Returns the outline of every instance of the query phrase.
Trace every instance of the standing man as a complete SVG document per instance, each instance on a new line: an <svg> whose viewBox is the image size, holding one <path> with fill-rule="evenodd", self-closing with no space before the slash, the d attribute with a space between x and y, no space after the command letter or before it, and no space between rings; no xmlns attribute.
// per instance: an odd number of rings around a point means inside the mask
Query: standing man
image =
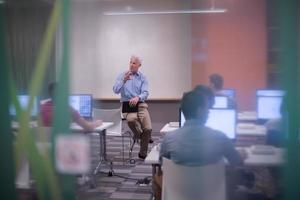
<svg viewBox="0 0 300 200"><path fill-rule="evenodd" d="M131 56L129 66L129 70L120 74L117 79L113 87L113 91L117 94L121 93L122 111L123 115L126 119L129 127L133 133L135 138L141 138L140 147L139 158L144 159L146 158L148 149L148 142L154 142L150 139L152 129L150 116L148 110L148 106L145 102L149 94L148 89L148 82L146 76L142 74L139 70L141 66L141 59L136 56Z"/></svg>
<svg viewBox="0 0 300 200"><path fill-rule="evenodd" d="M209 77L210 86L214 92L216 94L214 95L219 95L223 96L225 95L222 90L223 90L223 87L224 81L222 76L218 74L211 74Z"/></svg>
<svg viewBox="0 0 300 200"><path fill-rule="evenodd" d="M214 92L215 95L220 96L226 96L228 99L228 108L235 109L237 109L237 104L234 98L231 97L225 94L225 91L224 93L223 88L224 80L222 76L218 74L211 74L209 77L209 83L211 88Z"/></svg>

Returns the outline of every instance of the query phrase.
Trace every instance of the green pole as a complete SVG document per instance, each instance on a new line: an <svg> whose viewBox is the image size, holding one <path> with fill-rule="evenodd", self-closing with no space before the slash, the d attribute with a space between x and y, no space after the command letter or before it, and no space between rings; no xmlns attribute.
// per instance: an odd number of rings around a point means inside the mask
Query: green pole
<svg viewBox="0 0 300 200"><path fill-rule="evenodd" d="M0 93L0 97L1 101L0 106L0 163L0 199L9 199L11 200L16 199L15 181L15 177L14 172L15 168L13 154L13 135L10 127L9 104L9 98L10 94L9 91L8 66L6 60L5 41L4 18L4 7L0 7L0 88L1 86Z"/></svg>
<svg viewBox="0 0 300 200"><path fill-rule="evenodd" d="M299 63L298 57L299 55L299 26L298 21L299 17L298 13L299 7L299 2L296 0L278 0L277 2L279 10L280 21L280 61L279 65L283 70L283 85L287 93L285 101L286 114L285 119L287 125L285 130L288 135L287 146L286 145L287 154L286 156L287 162L284 169L284 199L289 200L293 200L300 199L300 192L299 188L300 182L300 171L299 173L300 165L299 130L300 115L299 102Z"/></svg>
<svg viewBox="0 0 300 200"><path fill-rule="evenodd" d="M70 6L70 0L63 0L62 19L63 48L62 63L60 67L60 72L59 77L58 86L56 90L55 100L54 121L54 132L53 137L59 134L70 134L69 126L70 122L70 112L68 100L69 96L69 28ZM71 200L75 200L75 179L74 175L63 174L61 177L61 182L63 199Z"/></svg>

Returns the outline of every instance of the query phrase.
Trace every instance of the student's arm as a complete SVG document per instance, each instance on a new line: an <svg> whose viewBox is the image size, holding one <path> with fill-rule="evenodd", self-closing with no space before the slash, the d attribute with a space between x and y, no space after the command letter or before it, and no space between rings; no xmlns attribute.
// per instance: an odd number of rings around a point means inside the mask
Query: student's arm
<svg viewBox="0 0 300 200"><path fill-rule="evenodd" d="M224 143L224 148L223 150L225 158L227 159L230 165L243 165L244 162L243 159L239 153L235 148L231 140L224 135L222 139ZM246 155L242 157L246 158Z"/></svg>
<svg viewBox="0 0 300 200"><path fill-rule="evenodd" d="M76 119L75 122L85 130L88 131L93 131L94 129L102 124L102 120L98 120L91 122L86 121L84 118L80 117Z"/></svg>
<svg viewBox="0 0 300 200"><path fill-rule="evenodd" d="M166 135L162 141L160 147L160 153L159 151L160 156L159 157L161 163L162 161L162 157L164 157L170 159L170 153L168 149L169 149L168 146L168 136Z"/></svg>
<svg viewBox="0 0 300 200"><path fill-rule="evenodd" d="M80 116L80 115L76 110L71 107L70 106L70 110L72 115L72 120L80 126L86 131L93 131L94 129L102 124L102 120L98 120L91 122L89 122Z"/></svg>

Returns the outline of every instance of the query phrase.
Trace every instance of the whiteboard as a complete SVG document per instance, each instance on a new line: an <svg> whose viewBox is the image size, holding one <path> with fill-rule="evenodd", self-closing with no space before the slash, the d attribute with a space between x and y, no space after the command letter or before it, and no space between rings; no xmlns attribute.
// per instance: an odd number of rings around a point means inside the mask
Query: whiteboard
<svg viewBox="0 0 300 200"><path fill-rule="evenodd" d="M142 58L142 66L139 70L148 77L149 87L150 99L182 98L182 93L191 89L191 38L190 15L175 14L169 15L138 15L116 16L107 16L102 14L96 4L77 4L72 5L71 42L71 91L74 93L92 93L95 98L118 98L119 96L113 93L112 88L115 81L119 73L128 70L130 56L134 54Z"/></svg>

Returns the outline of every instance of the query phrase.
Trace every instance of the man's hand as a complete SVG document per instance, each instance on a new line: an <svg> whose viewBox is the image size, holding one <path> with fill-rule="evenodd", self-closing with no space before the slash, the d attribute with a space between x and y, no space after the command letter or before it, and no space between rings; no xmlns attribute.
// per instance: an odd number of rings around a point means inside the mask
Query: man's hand
<svg viewBox="0 0 300 200"><path fill-rule="evenodd" d="M124 81L124 83L128 80L132 79L130 77L131 73L132 75L131 71L129 71L125 73L123 81Z"/></svg>
<svg viewBox="0 0 300 200"><path fill-rule="evenodd" d="M129 104L131 106L136 106L140 98L137 96L135 97L130 99Z"/></svg>

